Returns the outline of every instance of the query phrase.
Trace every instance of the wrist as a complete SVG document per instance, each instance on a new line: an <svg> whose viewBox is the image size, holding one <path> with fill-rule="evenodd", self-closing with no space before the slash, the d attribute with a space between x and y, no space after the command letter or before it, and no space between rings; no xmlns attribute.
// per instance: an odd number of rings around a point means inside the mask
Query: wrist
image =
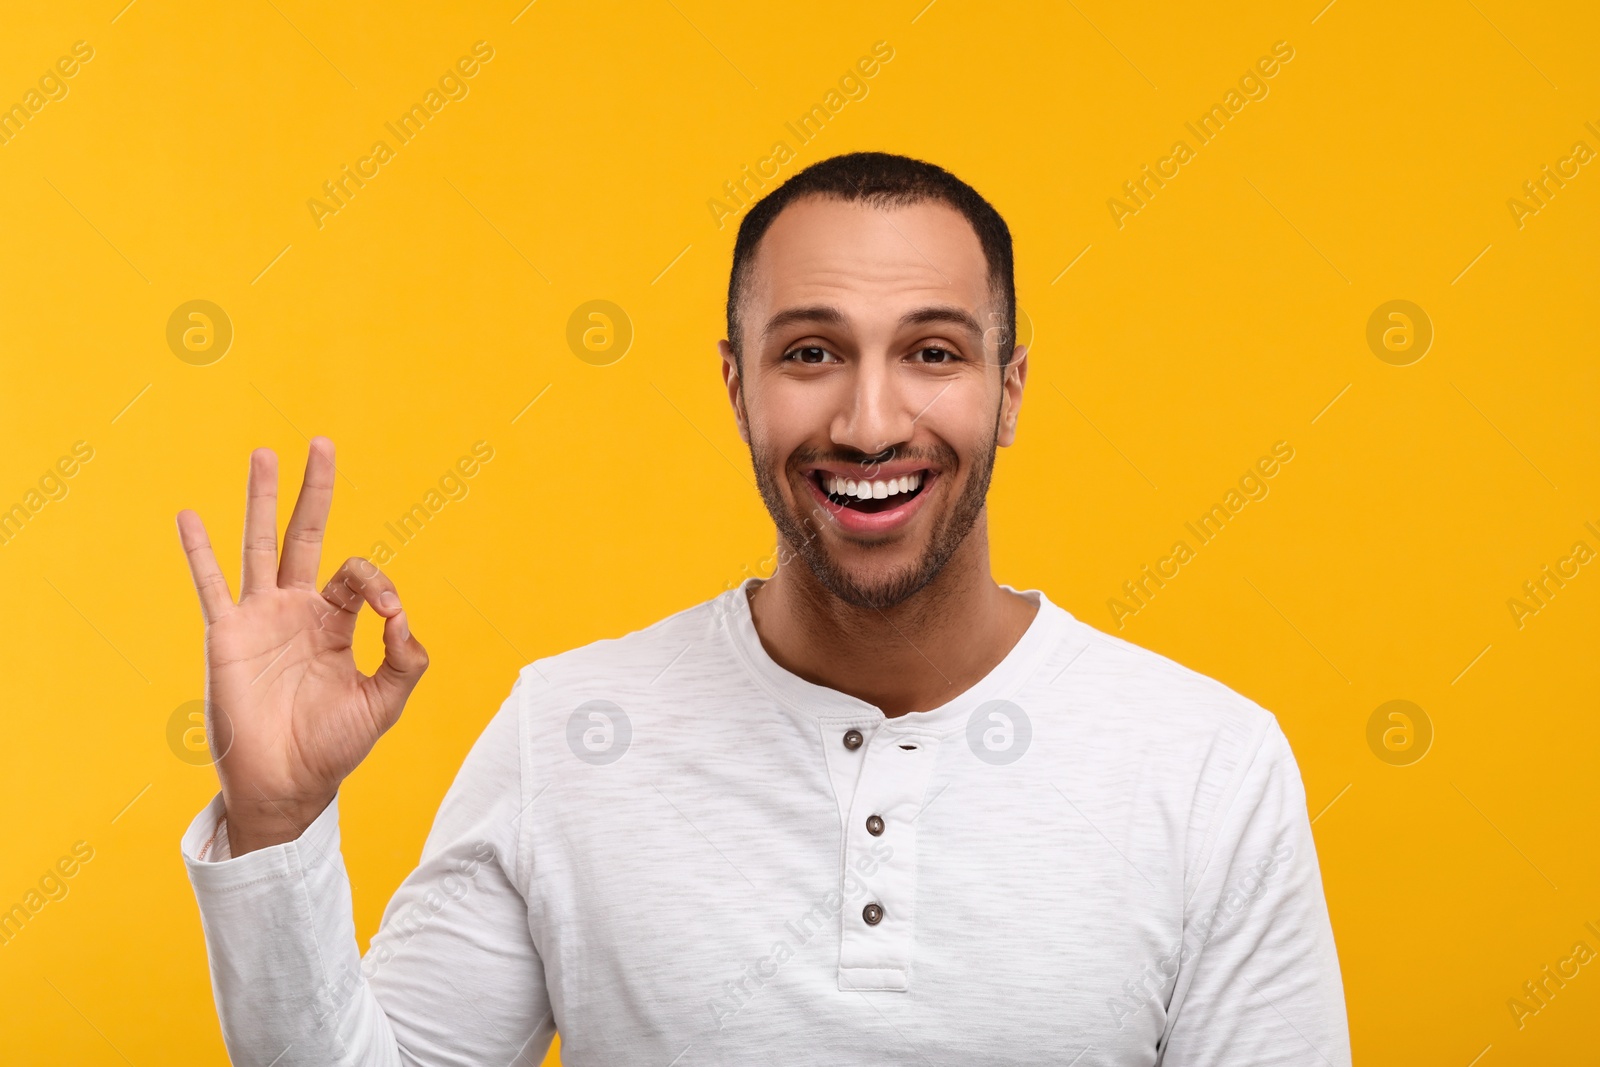
<svg viewBox="0 0 1600 1067"><path fill-rule="evenodd" d="M335 798L335 792L313 799L273 801L269 800L239 801L224 796L225 824L231 856L235 857L295 840L322 814Z"/></svg>

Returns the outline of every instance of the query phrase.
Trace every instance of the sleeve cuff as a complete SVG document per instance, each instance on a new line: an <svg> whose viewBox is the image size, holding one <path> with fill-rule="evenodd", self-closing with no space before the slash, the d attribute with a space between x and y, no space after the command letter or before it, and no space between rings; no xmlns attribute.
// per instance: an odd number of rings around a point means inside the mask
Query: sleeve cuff
<svg viewBox="0 0 1600 1067"><path fill-rule="evenodd" d="M238 857L231 856L226 826L223 798L219 791L191 822L181 840L181 852L192 881L197 889L223 890L261 881L293 876L336 861L339 851L337 796L297 838Z"/></svg>

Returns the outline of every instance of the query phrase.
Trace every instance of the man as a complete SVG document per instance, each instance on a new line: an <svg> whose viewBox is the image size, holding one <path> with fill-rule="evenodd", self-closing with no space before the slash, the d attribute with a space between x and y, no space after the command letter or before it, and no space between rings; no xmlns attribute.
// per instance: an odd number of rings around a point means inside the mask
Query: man
<svg viewBox="0 0 1600 1067"><path fill-rule="evenodd" d="M275 459L258 449L250 465L240 600L234 604L196 515L177 517L205 614L209 705L222 792L191 824L182 848L200 904L223 1031L236 1064L538 1064L558 1029L567 1065L815 1064L1342 1065L1350 1061L1340 973L1297 765L1274 716L1220 684L1077 621L1041 593L998 585L990 575L984 502L997 446L1012 444L1028 367L1017 345L1010 231L984 198L942 169L900 156L861 152L826 160L794 176L748 212L737 237L721 356L728 397L778 534L777 572L643 629L525 667L448 790L417 867L396 892L365 958L359 956L337 826L337 788L395 719L428 662L392 583L366 560L347 560L319 595L314 584L334 477L332 443L317 438L278 559ZM362 603L384 616L385 661L371 678L357 673L349 647Z"/></svg>

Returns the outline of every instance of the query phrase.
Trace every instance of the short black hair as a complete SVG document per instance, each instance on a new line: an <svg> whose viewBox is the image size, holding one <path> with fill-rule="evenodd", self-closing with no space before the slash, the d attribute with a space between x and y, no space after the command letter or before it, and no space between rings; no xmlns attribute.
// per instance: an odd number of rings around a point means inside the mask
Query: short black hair
<svg viewBox="0 0 1600 1067"><path fill-rule="evenodd" d="M878 206L901 206L927 201L943 202L962 214L973 227L985 255L991 291L1002 306L1004 333L999 346L1001 367L1011 361L1016 334L1016 305L1012 241L1008 226L993 206L968 184L934 164L902 155L879 152L856 152L831 157L806 167L756 203L744 217L736 237L727 300L727 336L738 364L742 367L740 300L759 242L784 208L801 197L814 196Z"/></svg>

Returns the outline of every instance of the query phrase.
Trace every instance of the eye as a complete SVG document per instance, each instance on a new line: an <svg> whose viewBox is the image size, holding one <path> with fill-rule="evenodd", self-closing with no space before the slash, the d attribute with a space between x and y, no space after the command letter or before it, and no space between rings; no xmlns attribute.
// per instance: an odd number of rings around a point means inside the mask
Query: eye
<svg viewBox="0 0 1600 1067"><path fill-rule="evenodd" d="M916 351L912 356L915 361L933 364L947 364L960 361L962 357L951 350L935 346L926 346Z"/></svg>
<svg viewBox="0 0 1600 1067"><path fill-rule="evenodd" d="M821 364L838 358L825 349L818 346L803 346L785 353L783 360L808 364Z"/></svg>

